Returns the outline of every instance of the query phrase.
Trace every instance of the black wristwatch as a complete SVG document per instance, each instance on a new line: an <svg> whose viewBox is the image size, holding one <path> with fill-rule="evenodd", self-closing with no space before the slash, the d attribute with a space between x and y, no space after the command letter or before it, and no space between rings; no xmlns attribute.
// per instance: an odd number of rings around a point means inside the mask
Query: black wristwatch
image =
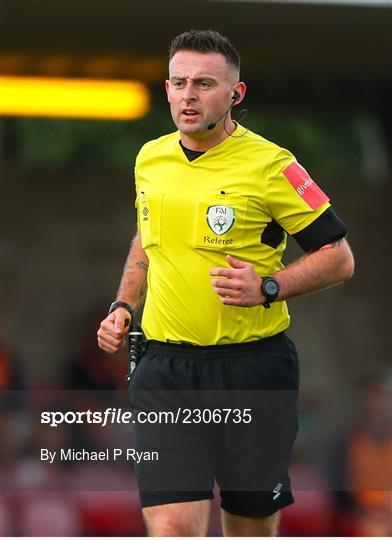
<svg viewBox="0 0 392 540"><path fill-rule="evenodd" d="M262 277L261 292L265 296L266 300L262 305L266 308L270 308L270 304L275 301L278 297L280 289L279 284L276 279L270 276Z"/></svg>
<svg viewBox="0 0 392 540"><path fill-rule="evenodd" d="M128 303L121 301L114 301L111 305L109 309L109 313L107 314L110 314L115 310L120 307L126 308L129 313L130 313L132 320L134 317L135 312L133 309Z"/></svg>

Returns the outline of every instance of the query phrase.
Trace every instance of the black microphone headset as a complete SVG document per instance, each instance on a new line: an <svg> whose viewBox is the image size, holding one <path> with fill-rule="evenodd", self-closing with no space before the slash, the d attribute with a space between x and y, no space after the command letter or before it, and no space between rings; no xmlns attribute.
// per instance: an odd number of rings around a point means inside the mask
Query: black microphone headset
<svg viewBox="0 0 392 540"><path fill-rule="evenodd" d="M214 129L217 125L217 123L221 121L222 119L226 117L231 110L235 104L236 101L241 97L239 92L237 91L235 91L232 97L233 102L232 103L230 106L220 118L218 118L218 120L214 122L209 124L207 127L208 130L210 130Z"/></svg>

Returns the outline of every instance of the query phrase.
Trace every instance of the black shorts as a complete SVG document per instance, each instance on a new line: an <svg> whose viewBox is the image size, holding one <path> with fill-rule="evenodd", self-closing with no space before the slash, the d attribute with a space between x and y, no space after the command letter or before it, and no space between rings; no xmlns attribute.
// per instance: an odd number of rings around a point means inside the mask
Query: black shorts
<svg viewBox="0 0 392 540"><path fill-rule="evenodd" d="M220 488L222 508L230 513L252 517L267 516L293 502L288 473L292 445L297 432L297 406L299 379L297 354L294 344L284 333L255 342L205 347L149 341L146 353L132 375L128 392L134 420L134 449L147 457L134 464L143 507L179 502L211 499L215 480Z"/></svg>

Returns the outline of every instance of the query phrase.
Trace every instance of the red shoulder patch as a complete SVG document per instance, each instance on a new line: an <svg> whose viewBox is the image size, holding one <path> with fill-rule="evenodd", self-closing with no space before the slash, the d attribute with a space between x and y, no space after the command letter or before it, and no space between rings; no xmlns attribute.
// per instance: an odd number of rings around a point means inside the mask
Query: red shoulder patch
<svg viewBox="0 0 392 540"><path fill-rule="evenodd" d="M329 198L321 189L310 177L306 170L296 162L293 162L282 172L296 191L302 198L313 210L317 210L322 204L329 200Z"/></svg>

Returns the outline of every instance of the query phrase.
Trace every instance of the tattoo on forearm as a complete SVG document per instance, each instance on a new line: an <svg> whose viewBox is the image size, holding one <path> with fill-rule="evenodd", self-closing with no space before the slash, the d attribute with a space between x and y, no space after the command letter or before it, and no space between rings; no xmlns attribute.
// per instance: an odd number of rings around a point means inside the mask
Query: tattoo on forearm
<svg viewBox="0 0 392 540"><path fill-rule="evenodd" d="M136 307L142 299L144 299L147 290L146 275L149 265L148 259L142 249L140 243L140 239L138 235L133 238L124 268L122 276L117 294L117 298L124 300Z"/></svg>
<svg viewBox="0 0 392 540"><path fill-rule="evenodd" d="M142 261L138 261L137 260L136 265L138 268L143 269L147 271L148 269L148 264L146 262Z"/></svg>
<svg viewBox="0 0 392 540"><path fill-rule="evenodd" d="M144 297L146 293L147 285L147 284L148 283L144 282L139 289L139 299L145 298Z"/></svg>

